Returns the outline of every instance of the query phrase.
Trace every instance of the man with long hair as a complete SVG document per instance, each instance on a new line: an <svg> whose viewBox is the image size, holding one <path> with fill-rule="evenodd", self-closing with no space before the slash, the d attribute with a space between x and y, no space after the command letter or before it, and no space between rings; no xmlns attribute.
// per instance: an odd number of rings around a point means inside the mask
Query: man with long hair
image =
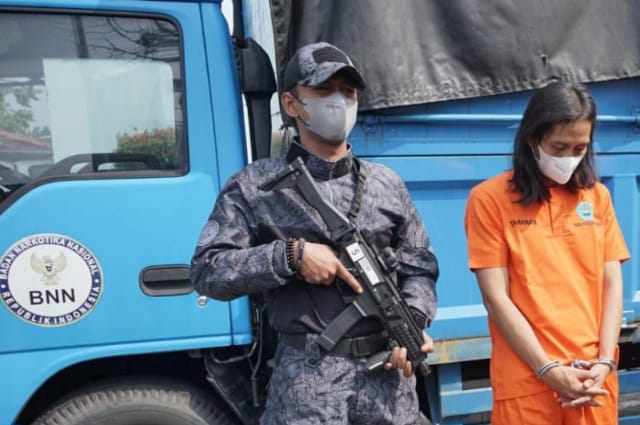
<svg viewBox="0 0 640 425"><path fill-rule="evenodd" d="M515 138L512 169L479 184L470 192L465 215L465 229L468 241L469 267L475 273L488 314L492 346L490 373L494 399L492 425L617 425L618 382L616 373L618 354L617 344L622 317L622 282L621 263L630 257L617 221L609 192L598 180L594 165L593 138L597 107L588 90L582 85L555 81L536 92L529 102Z"/></svg>

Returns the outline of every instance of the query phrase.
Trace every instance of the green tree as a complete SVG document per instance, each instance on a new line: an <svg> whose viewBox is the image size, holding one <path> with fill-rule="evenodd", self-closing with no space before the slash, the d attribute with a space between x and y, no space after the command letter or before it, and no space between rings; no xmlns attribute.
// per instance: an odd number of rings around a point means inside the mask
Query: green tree
<svg viewBox="0 0 640 425"><path fill-rule="evenodd" d="M23 134L29 134L30 124L34 119L32 111L29 107L31 101L37 99L35 89L30 87L0 87L0 128L12 132ZM15 102L10 102L11 98Z"/></svg>

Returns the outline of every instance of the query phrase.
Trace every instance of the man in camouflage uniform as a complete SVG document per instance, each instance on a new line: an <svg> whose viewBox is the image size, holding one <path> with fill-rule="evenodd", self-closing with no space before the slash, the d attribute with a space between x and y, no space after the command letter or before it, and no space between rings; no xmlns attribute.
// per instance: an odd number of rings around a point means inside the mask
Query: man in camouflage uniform
<svg viewBox="0 0 640 425"><path fill-rule="evenodd" d="M295 189L262 191L257 187L271 179L297 157L302 158L325 199L357 225L378 248L392 247L400 261L397 273L399 289L410 306L419 325L424 328L435 315L435 283L438 276L438 266L424 228L406 187L398 175L385 166L356 159L345 139L355 124L357 109L357 91L366 87L362 76L345 53L328 43L316 43L302 47L287 64L281 101L286 114L295 121L298 137L280 157L255 161L231 178L220 193L210 217L201 234L192 262L192 280L197 291L214 299L228 300L248 294L264 294L270 324L280 335L265 411L260 424L420 424L414 373L403 347L395 347L382 370L365 373L364 366L368 357L387 348L388 339L380 322L366 317L352 327L331 352L324 351L314 340L344 308L349 296L362 291L358 282L339 260L326 225L318 214ZM433 341L424 333L423 353L433 351Z"/></svg>

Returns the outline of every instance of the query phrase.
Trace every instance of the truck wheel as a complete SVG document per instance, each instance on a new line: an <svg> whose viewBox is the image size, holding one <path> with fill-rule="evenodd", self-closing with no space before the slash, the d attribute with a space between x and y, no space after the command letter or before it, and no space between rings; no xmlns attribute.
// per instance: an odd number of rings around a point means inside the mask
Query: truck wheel
<svg viewBox="0 0 640 425"><path fill-rule="evenodd" d="M143 380L128 378L90 386L71 395L38 418L32 425L138 425L143 424L166 425L235 425L229 414L205 393L195 387L180 382L154 377Z"/></svg>

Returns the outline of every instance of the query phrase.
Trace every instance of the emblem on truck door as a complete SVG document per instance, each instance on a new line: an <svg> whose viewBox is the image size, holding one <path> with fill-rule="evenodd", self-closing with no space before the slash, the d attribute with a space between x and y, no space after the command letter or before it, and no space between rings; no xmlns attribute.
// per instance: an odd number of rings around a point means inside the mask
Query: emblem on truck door
<svg viewBox="0 0 640 425"><path fill-rule="evenodd" d="M101 267L92 252L79 242L67 236L55 234L36 234L22 239L9 248L0 258L0 298L7 309L15 315L31 324L48 327L69 325L85 317L96 305L101 295L103 286L103 276Z"/></svg>
<svg viewBox="0 0 640 425"><path fill-rule="evenodd" d="M36 273L40 273L42 275L41 279L45 285L57 284L60 278L58 274L64 270L66 266L66 258L61 251L54 261L50 255L45 255L41 258L37 256L35 252L31 254L31 267Z"/></svg>

